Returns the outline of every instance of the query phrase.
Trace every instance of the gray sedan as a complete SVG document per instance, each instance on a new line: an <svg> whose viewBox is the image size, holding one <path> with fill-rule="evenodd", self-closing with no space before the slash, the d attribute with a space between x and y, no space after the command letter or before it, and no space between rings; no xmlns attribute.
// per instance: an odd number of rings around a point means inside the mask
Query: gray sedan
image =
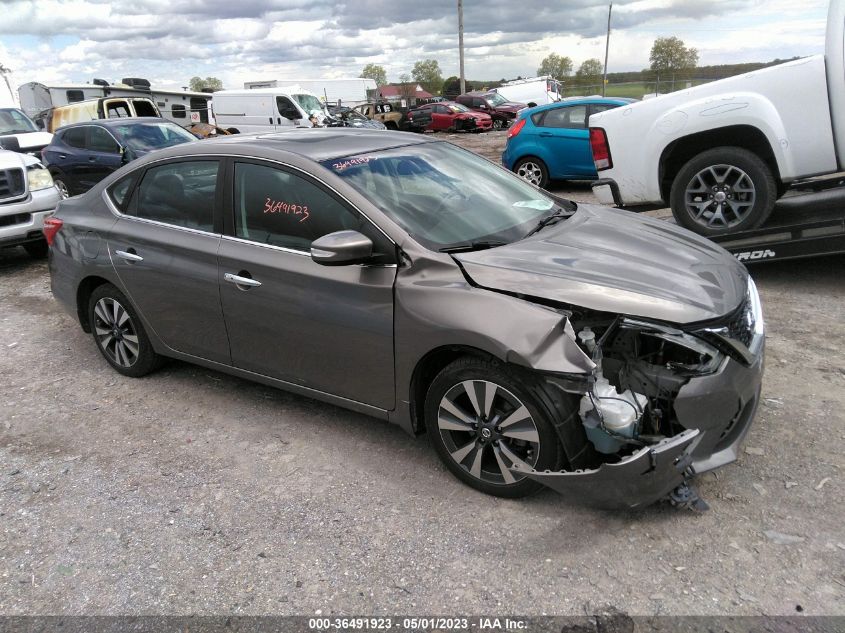
<svg viewBox="0 0 845 633"><path fill-rule="evenodd" d="M701 237L662 222L555 198L478 156L447 143L393 132L309 129L256 137L233 137L166 149L128 165L81 196L64 201L46 225L53 293L91 334L105 360L120 374L139 377L156 369L165 357L181 359L352 409L399 425L411 435L427 432L444 465L468 485L490 494L511 497L527 495L544 485L582 500L606 506L638 507L668 496L677 503L700 506L689 479L733 460L755 414L762 376L764 333L759 297L745 269L725 251Z"/></svg>

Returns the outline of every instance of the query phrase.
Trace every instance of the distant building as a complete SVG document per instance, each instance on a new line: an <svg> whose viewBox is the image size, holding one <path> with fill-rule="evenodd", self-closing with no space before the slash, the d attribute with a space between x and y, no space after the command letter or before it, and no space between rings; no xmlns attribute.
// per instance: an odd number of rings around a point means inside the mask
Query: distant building
<svg viewBox="0 0 845 633"><path fill-rule="evenodd" d="M405 104L409 106L414 105L417 101L431 99L434 95L426 91L418 84L388 84L378 88L379 97L384 100L391 102L400 102L404 99L410 99L411 103Z"/></svg>

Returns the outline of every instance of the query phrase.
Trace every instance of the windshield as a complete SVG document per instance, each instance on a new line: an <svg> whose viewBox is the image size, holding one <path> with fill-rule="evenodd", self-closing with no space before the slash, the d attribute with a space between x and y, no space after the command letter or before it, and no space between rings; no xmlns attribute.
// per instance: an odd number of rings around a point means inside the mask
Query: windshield
<svg viewBox="0 0 845 633"><path fill-rule="evenodd" d="M111 132L116 136L121 145L140 152L146 152L196 140L192 134L175 124L167 123L134 123L110 127Z"/></svg>
<svg viewBox="0 0 845 633"><path fill-rule="evenodd" d="M17 109L0 109L0 134L11 134L37 132L38 130L34 123L21 111Z"/></svg>
<svg viewBox="0 0 845 633"><path fill-rule="evenodd" d="M304 94L295 94L291 95L304 111L309 114L315 110L322 112L324 107L321 101L312 95Z"/></svg>
<svg viewBox="0 0 845 633"><path fill-rule="evenodd" d="M492 93L484 97L490 105L495 107L504 104L508 101L498 93Z"/></svg>
<svg viewBox="0 0 845 633"><path fill-rule="evenodd" d="M470 112L470 109L463 105L455 103L450 103L447 107L453 112Z"/></svg>
<svg viewBox="0 0 845 633"><path fill-rule="evenodd" d="M476 242L496 242L509 243L521 239L557 205L553 199L503 169L472 153L444 142L433 142L324 161L324 166L346 180L425 247L435 250Z"/></svg>

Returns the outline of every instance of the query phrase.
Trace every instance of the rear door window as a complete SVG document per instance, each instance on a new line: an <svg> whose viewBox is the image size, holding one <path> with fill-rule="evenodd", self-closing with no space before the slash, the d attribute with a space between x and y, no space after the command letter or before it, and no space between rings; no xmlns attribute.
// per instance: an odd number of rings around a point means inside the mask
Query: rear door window
<svg viewBox="0 0 845 633"><path fill-rule="evenodd" d="M84 149L86 145L86 131L85 126L68 129L64 131L61 138L63 142L71 147L82 149Z"/></svg>
<svg viewBox="0 0 845 633"><path fill-rule="evenodd" d="M212 232L214 228L214 212L219 166L218 160L199 160L174 162L149 168L144 174L142 180L134 192L125 214L140 218L153 220L177 226Z"/></svg>
<svg viewBox="0 0 845 633"><path fill-rule="evenodd" d="M119 153L120 147L116 141L108 131L98 126L88 126L88 149L92 151L113 154Z"/></svg>
<svg viewBox="0 0 845 633"><path fill-rule="evenodd" d="M553 109L547 111L538 124L535 120L535 124L544 127L582 129L586 128L587 116L587 105L574 105Z"/></svg>

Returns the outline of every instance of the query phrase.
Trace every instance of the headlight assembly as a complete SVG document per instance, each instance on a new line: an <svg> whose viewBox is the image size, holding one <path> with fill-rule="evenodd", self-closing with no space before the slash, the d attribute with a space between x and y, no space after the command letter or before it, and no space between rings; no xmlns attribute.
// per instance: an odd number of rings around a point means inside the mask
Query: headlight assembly
<svg viewBox="0 0 845 633"><path fill-rule="evenodd" d="M672 327L627 318L621 320L619 327L624 330L634 331L638 336L636 356L653 364L666 366L668 368L691 374L707 374L716 371L725 356L714 346L702 339Z"/></svg>
<svg viewBox="0 0 845 633"><path fill-rule="evenodd" d="M55 186L51 175L47 169L35 167L27 170L27 177L29 190L34 191L44 189Z"/></svg>

